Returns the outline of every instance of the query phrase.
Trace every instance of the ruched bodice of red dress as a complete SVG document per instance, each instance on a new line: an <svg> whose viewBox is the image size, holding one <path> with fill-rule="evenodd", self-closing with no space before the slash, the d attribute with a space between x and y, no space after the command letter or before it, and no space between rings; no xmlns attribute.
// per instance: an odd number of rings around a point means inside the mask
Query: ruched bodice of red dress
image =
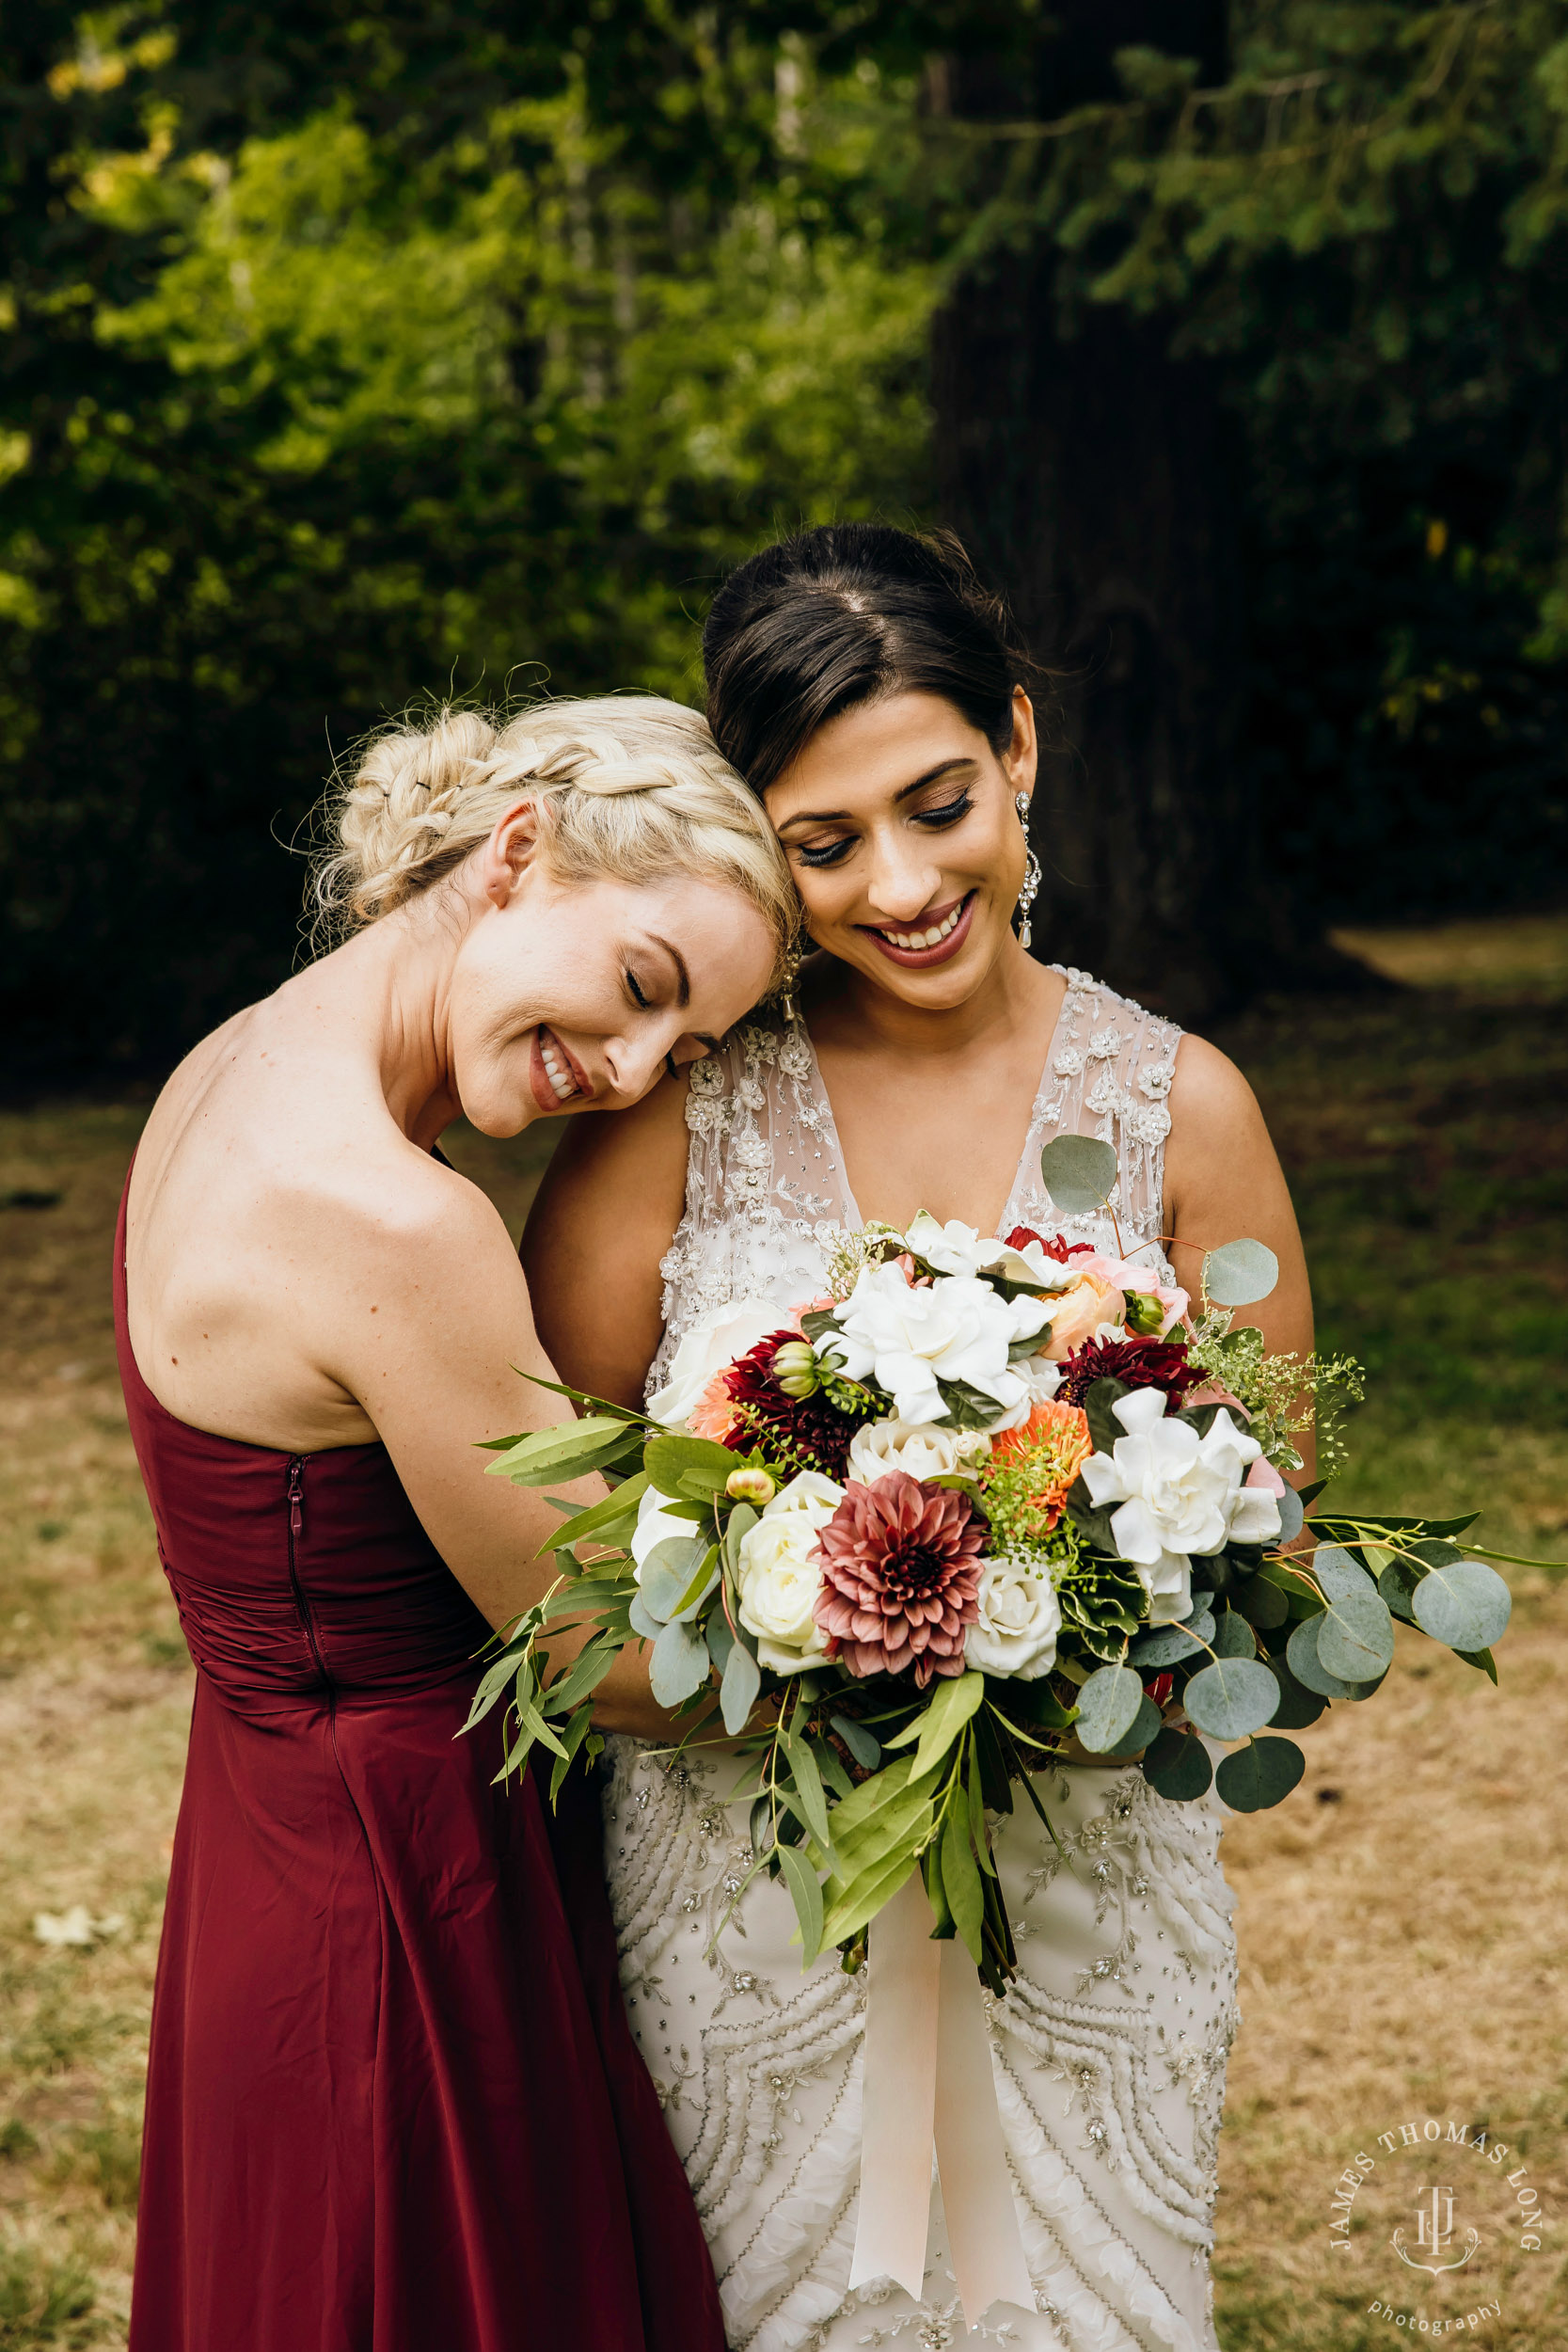
<svg viewBox="0 0 1568 2352"><path fill-rule="evenodd" d="M580 1784L553 1820L534 1787L494 1788L499 1734L460 1734L487 1628L428 1539L380 1445L296 1456L204 1433L171 1417L142 1381L126 1336L123 1204L115 1252L116 1332L131 1429L198 1680L155 1991L131 2352L723 2352L711 2268L688 2186L622 2009L600 1863L597 1804Z"/></svg>

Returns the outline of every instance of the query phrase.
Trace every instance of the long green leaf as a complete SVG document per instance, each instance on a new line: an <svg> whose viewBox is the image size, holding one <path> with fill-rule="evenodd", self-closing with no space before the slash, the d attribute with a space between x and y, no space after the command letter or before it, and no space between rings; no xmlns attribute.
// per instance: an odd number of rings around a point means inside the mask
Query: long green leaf
<svg viewBox="0 0 1568 2352"><path fill-rule="evenodd" d="M650 1483L645 1470L626 1479L603 1500L577 1513L570 1525L569 1538L572 1545L590 1538L608 1545L618 1542L624 1532L627 1538L636 1527L641 1501ZM551 1547L548 1543L541 1547L541 1553Z"/></svg>
<svg viewBox="0 0 1568 2352"><path fill-rule="evenodd" d="M829 1825L829 1813L818 1766L806 1739L781 1729L781 1743L789 1761L795 1788L799 1796L806 1825L827 1858L832 1859L832 1835Z"/></svg>
<svg viewBox="0 0 1568 2352"><path fill-rule="evenodd" d="M824 1904L819 1882L799 1849L785 1844L777 1849L782 1872L795 1904L800 1926L803 1967L809 1967L820 1953L824 1920Z"/></svg>
<svg viewBox="0 0 1568 2352"><path fill-rule="evenodd" d="M595 1690L616 1661L621 1652L618 1645L597 1639L584 1647L577 1659L558 1681L550 1686L542 1702L541 1711L547 1716L568 1712Z"/></svg>
<svg viewBox="0 0 1568 2352"><path fill-rule="evenodd" d="M967 1816L956 1805L949 1812L941 1845L942 1882L957 1929L976 1965L981 1956L984 1894L970 1838Z"/></svg>
<svg viewBox="0 0 1568 2352"><path fill-rule="evenodd" d="M884 1858L879 1872L858 1879L832 1906L825 1917L822 1933L822 1947L843 1944L866 1925L908 1879L914 1867L920 1840L908 1840Z"/></svg>
<svg viewBox="0 0 1568 2352"><path fill-rule="evenodd" d="M609 1465L637 1440L626 1422L601 1416L533 1433L487 1467L484 1474L503 1477L518 1485L540 1486L571 1480Z"/></svg>
<svg viewBox="0 0 1568 2352"><path fill-rule="evenodd" d="M918 1725L918 1736L912 1775L919 1779L941 1760L981 1703L985 1692L985 1677L977 1672L967 1672L957 1677L941 1679ZM889 1744L895 1747L905 1743L910 1735L906 1733Z"/></svg>

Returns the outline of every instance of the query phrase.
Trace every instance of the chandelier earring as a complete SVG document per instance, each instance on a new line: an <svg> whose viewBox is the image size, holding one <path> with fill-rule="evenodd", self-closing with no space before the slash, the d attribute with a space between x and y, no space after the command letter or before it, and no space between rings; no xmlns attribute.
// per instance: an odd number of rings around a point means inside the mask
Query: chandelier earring
<svg viewBox="0 0 1568 2352"><path fill-rule="evenodd" d="M798 978L809 943L809 936L802 928L795 931L784 957L780 977L773 993L784 1023L791 1027L799 1025L800 1014L796 991Z"/></svg>
<svg viewBox="0 0 1568 2352"><path fill-rule="evenodd" d="M1030 803L1028 796L1021 791L1015 795L1015 804L1025 837L1026 856L1024 879L1017 902L1017 909L1020 920L1020 944L1026 951L1031 946L1030 911L1038 890L1042 875L1040 862L1032 846L1028 845L1028 821Z"/></svg>

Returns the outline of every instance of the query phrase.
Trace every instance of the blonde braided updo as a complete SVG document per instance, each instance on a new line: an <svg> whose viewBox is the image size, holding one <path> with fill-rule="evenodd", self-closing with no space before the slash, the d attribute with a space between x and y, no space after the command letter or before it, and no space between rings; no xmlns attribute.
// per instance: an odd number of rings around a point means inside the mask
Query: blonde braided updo
<svg viewBox="0 0 1568 2352"><path fill-rule="evenodd" d="M518 800L534 803L548 867L561 881L586 882L606 877L635 884L688 874L727 884L747 896L765 916L776 943L775 979L797 921L797 901L781 850L758 801L720 754L701 714L659 696L617 696L541 703L504 722L500 714L440 706L427 726L393 725L370 741L351 777L339 783L328 803L337 844L319 864L310 887L321 925L336 939L389 914L452 873Z"/></svg>

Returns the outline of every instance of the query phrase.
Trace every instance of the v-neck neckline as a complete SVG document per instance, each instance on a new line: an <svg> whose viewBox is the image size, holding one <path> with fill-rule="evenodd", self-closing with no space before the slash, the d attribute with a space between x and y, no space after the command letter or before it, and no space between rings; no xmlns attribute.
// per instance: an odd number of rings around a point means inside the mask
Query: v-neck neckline
<svg viewBox="0 0 1568 2352"><path fill-rule="evenodd" d="M810 1060L811 1086L835 1161L850 1231L863 1229L866 1221L859 1206L849 1177L847 1158L832 1101L813 1039L802 1015L796 1023ZM1047 1044L1039 1077L1032 1095L1025 1136L1003 1202L1003 1217L1018 1190L1034 1135L1037 1120L1052 1073L1052 1067L1074 986L1066 967L1054 963L1047 967L1065 979L1064 993Z"/></svg>

